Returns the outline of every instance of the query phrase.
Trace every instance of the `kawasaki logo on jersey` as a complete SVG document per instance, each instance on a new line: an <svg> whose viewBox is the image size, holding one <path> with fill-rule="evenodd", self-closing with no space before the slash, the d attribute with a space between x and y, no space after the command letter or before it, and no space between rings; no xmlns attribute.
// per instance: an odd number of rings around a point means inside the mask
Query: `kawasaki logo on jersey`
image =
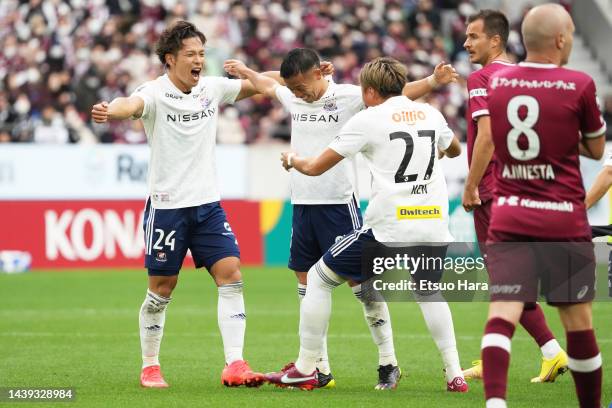
<svg viewBox="0 0 612 408"><path fill-rule="evenodd" d="M397 220L410 219L427 219L442 218L442 214L440 206L400 206L396 208Z"/></svg>

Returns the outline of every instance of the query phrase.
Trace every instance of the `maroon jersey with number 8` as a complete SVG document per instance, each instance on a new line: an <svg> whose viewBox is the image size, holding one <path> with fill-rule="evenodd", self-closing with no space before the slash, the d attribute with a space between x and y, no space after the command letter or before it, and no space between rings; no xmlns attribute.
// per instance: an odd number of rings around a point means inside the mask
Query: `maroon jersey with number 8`
<svg viewBox="0 0 612 408"><path fill-rule="evenodd" d="M585 195L579 164L579 144L582 137L599 137L605 132L605 125L597 105L593 80L584 73L546 64L522 63L517 66L498 71L490 77L488 92L488 105L497 162L496 170L496 183L490 231L498 231L544 238L568 238L589 235L590 231L583 200Z"/></svg>

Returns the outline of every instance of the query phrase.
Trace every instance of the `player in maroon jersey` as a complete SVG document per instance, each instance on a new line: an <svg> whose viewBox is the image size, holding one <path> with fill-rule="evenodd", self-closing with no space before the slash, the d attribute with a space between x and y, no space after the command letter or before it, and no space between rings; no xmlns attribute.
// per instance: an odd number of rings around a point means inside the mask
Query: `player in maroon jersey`
<svg viewBox="0 0 612 408"><path fill-rule="evenodd" d="M467 136L469 171L462 200L464 208L468 211L474 210L475 229L481 252L485 253L485 243L487 239L495 178L493 173L495 165L491 135L487 95L487 86L490 76L503 69L513 66L506 54L505 48L509 32L508 20L503 13L495 10L482 10L468 18L468 24L464 46L470 56L471 62L481 64L483 68L470 74L467 81L469 95L467 114ZM534 382L553 382L558 375L567 369L567 354L563 351L547 324L541 307L535 301L527 304L519 322L537 343L542 353L542 363L539 375L530 381ZM473 367L464 371L465 379L482 378L482 363L477 359Z"/></svg>
<svg viewBox="0 0 612 408"><path fill-rule="evenodd" d="M559 68L567 62L572 46L574 26L571 17L563 7L555 4L545 4L532 9L523 20L522 30L527 57L524 63L498 71L490 77L488 91L488 103L496 162L496 179L488 240L491 303L482 343L482 354L486 407L506 407L505 398L511 339L523 310L525 300L537 297L539 283L548 302L557 306L566 332L569 366L575 383L580 408L600 408L602 376L601 358L592 326L591 302L594 296L595 279L593 246L584 203L585 194L579 167L579 154L598 159L603 156L605 126L597 105L593 80L585 73ZM556 257L548 254L553 241Z"/></svg>

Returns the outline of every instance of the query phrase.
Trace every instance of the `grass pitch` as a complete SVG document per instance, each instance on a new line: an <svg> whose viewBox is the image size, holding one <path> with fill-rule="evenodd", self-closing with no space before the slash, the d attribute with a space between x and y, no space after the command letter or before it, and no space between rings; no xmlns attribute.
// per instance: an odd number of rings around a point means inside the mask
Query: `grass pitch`
<svg viewBox="0 0 612 408"><path fill-rule="evenodd" d="M226 388L220 385L220 373L224 364L222 347L216 320L216 288L206 272L189 270L182 273L168 310L160 358L165 377L172 387L165 390L142 389L139 385L140 351L138 332L138 311L146 291L146 273L142 270L103 271L99 270L0 275L0 387L75 387L76 401L64 403L20 403L14 406L134 407L253 406L313 407L348 406L472 407L484 405L482 382L470 382L470 393L462 395L446 393L441 360L416 303L390 303L397 355L404 374L398 389L392 392L373 391L377 378L377 353L362 315L361 307L347 287L339 287L334 294L332 318L329 331L329 356L338 388L309 392L274 388L267 385L258 389ZM282 268L245 268L244 272L247 325L245 356L255 370L275 371L298 356L298 306L294 274ZM539 371L540 351L523 329L518 328L513 343L508 399L513 407L577 407L571 374L564 375L553 384L530 384L529 379ZM462 364L466 367L479 355L479 346L486 316L486 303L456 303L451 305ZM604 362L604 406L612 401L612 302L594 304L595 325ZM545 306L551 328L564 346L565 341L556 311Z"/></svg>

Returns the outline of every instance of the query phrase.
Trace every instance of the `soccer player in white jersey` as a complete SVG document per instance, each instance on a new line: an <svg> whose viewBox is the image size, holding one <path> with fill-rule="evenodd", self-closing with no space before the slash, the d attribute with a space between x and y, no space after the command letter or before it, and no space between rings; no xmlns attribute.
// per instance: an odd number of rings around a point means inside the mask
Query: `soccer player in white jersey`
<svg viewBox="0 0 612 408"><path fill-rule="evenodd" d="M291 144L293 150L304 156L313 155L323 150L333 139L347 121L364 108L360 86L348 84L337 84L322 75L319 57L313 49L297 48L288 53L281 64L280 75L287 86L281 86L266 76L252 71L239 61L229 60L224 64L229 73L250 79L259 91L280 102L292 117ZM316 179L292 171L291 178L291 199L293 206L292 231L290 250L289 269L294 271L298 280L298 299L302 300L306 291L307 272L336 241L346 234L361 227L362 219L357 198L354 193L354 162L347 160ZM379 352L379 381L376 389L396 388L399 370L393 344L391 323L386 302L371 302L363 296L361 284L349 280L352 291L362 304L365 318ZM440 63L431 77L405 85L403 93L411 98L418 98L431 91L437 83L445 84L455 79L456 75L451 66ZM317 360L317 376L321 387L329 388L336 385L328 361L326 335L321 352Z"/></svg>
<svg viewBox="0 0 612 408"><path fill-rule="evenodd" d="M598 174L595 181L586 194L585 201L586 208L589 209L601 199L608 191L612 185L612 151L610 151L602 169Z"/></svg>
<svg viewBox="0 0 612 408"><path fill-rule="evenodd" d="M612 186L612 151L610 151L602 169L598 174L594 182L587 192L585 199L585 205L587 210L594 206L610 189ZM608 270L608 291L610 297L612 297L612 250L609 251ZM605 229L609 231L612 225ZM612 244L609 240L607 245L612 245ZM595 226L593 236L595 237ZM612 235L608 231L607 235Z"/></svg>
<svg viewBox="0 0 612 408"><path fill-rule="evenodd" d="M452 240L448 227L448 198L444 177L439 168L436 150L444 151L449 158L460 154L460 146L440 112L428 105L416 103L401 95L406 81L407 68L392 58L379 58L367 64L361 71L360 78L363 100L368 109L358 113L346 123L334 141L318 157L302 158L293 152L283 154L283 164L287 170L292 168L308 176L319 176L345 159L361 152L369 167L372 177L372 198L365 215L365 226L349 234L329 249L308 273L308 288L300 309L300 353L295 365L280 372L266 375L268 381L281 386L291 385L306 389L316 387L315 374L316 358L321 347L331 310L331 295L333 288L350 279L359 281L361 277L361 253L366 242L448 242ZM428 327L442 355L446 370L448 391L467 392L467 385L463 379L459 361L450 309L437 292L417 296ZM436 217L405 220L397 217L398 206L424 206L437 208ZM427 187L414 189L415 184Z"/></svg>
<svg viewBox="0 0 612 408"><path fill-rule="evenodd" d="M158 356L164 328L166 308L170 302L186 252L190 248L196 267L205 266L218 286L218 323L223 341L226 365L222 373L222 383L228 386L256 386L262 383L263 375L252 371L242 356L246 321L238 244L219 201L220 197L216 183L214 150L216 137L219 105L236 101L257 93L249 81L203 76L205 36L191 23L180 21L163 32L157 45L156 53L166 69L165 74L140 86L130 97L115 98L111 103L101 102L92 108L92 118L99 123L116 119L141 118L151 150L148 180L149 192L145 213L145 264L149 274L148 288L139 318L143 365L141 375L141 386L161 388L168 386L161 374Z"/></svg>

